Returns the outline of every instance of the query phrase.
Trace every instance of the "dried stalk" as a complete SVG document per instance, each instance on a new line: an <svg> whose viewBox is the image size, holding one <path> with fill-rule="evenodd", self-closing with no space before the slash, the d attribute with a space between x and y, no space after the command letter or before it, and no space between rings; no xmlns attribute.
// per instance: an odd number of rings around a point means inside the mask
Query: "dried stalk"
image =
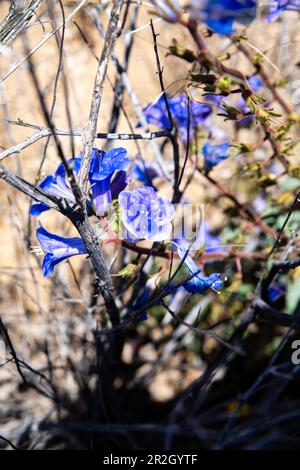
<svg viewBox="0 0 300 470"><path fill-rule="evenodd" d="M112 8L108 27L96 75L88 123L84 130L82 135L84 144L82 162L79 174L79 183L83 191L87 190L88 176L92 151L96 132L99 112L102 99L103 89L108 64L118 34L117 27L123 0L114 0Z"/></svg>
<svg viewBox="0 0 300 470"><path fill-rule="evenodd" d="M10 4L11 3L8 15L6 17L3 21L0 26L0 41L3 45L7 45L15 39L17 35L21 33L25 28L41 4L43 0L11 0Z"/></svg>

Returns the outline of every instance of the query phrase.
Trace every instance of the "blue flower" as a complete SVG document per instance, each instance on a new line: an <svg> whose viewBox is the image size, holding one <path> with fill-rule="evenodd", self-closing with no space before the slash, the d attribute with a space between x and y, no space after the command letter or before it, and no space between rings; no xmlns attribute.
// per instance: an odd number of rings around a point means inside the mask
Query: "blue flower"
<svg viewBox="0 0 300 470"><path fill-rule="evenodd" d="M127 151L123 148L117 148L106 152L95 149L93 149L89 176L89 180L91 184L92 195L96 214L100 216L103 216L112 200L111 187L110 188L111 179L115 171L124 169L128 165L130 161L127 156Z"/></svg>
<svg viewBox="0 0 300 470"><path fill-rule="evenodd" d="M190 118L190 134L192 138L194 128L204 123L207 118L212 112L212 108L207 104L203 104L191 101L188 110L188 100L186 94L180 94L179 96L171 98L167 95L169 105L172 116L179 129L180 137L183 142L186 142L187 138L188 124ZM162 129L170 129L170 124L165 101L162 95L155 104L150 104L143 110L147 121L149 124L153 124Z"/></svg>
<svg viewBox="0 0 300 470"><path fill-rule="evenodd" d="M300 0L270 0L269 10L269 14L266 18L267 21L275 21L278 17L283 11L296 11L300 12Z"/></svg>
<svg viewBox="0 0 300 470"><path fill-rule="evenodd" d="M60 164L56 171L55 176L48 175L40 184L39 187L53 196L60 198L65 198L70 200L75 201L74 195L70 187L66 181L66 177L64 165ZM31 215L38 217L42 212L46 211L50 208L46 204L40 203L34 203L31 207L30 211ZM78 158L67 160L70 166L77 175L80 167L81 158Z"/></svg>
<svg viewBox="0 0 300 470"><path fill-rule="evenodd" d="M149 278L145 284L143 292L134 304L133 307L134 310L137 310L143 307L148 302L149 302L158 284L160 277L160 275L156 274L155 275L150 278ZM147 314L147 310L145 310L141 312L139 316L140 320L144 321L148 318Z"/></svg>
<svg viewBox="0 0 300 470"><path fill-rule="evenodd" d="M127 151L123 148L118 148L105 152L94 148L92 152L91 162L89 174L89 180L91 187L95 211L97 215L102 216L105 212L112 199L111 186L111 179L114 173L118 170L123 170L130 162L127 156ZM66 198L74 202L74 195L66 179L66 173L64 165L60 163L54 176L47 176L41 183L39 187L46 191L50 194L62 198ZM43 212L49 209L47 205L40 203L34 203L31 208L31 215L38 216ZM75 173L78 174L81 164L82 156L75 158L67 161ZM120 191L127 185L120 185ZM123 174L123 181L125 182L125 175ZM117 195L115 190L115 197Z"/></svg>
<svg viewBox="0 0 300 470"><path fill-rule="evenodd" d="M66 238L55 235L47 231L41 226L37 229L36 234L38 240L45 254L42 266L43 274L47 279L53 275L54 266L64 260L76 255L83 254L87 253L84 242L80 237Z"/></svg>
<svg viewBox="0 0 300 470"><path fill-rule="evenodd" d="M195 261L191 257L188 253L185 245L177 244L177 250L180 257L182 259L190 274L192 276L190 280L186 281L183 285L187 292L194 294L204 294L206 288L209 288L215 291L217 291L222 288L224 283L219 274L214 273L209 276L205 276L201 271L199 267Z"/></svg>
<svg viewBox="0 0 300 470"><path fill-rule="evenodd" d="M263 85L263 82L259 75L254 75L249 78L248 79L248 83L249 83L251 87L254 92L258 91Z"/></svg>
<svg viewBox="0 0 300 470"><path fill-rule="evenodd" d="M262 214L265 210L267 205L265 196L261 194L259 194L252 202L252 206L257 214Z"/></svg>
<svg viewBox="0 0 300 470"><path fill-rule="evenodd" d="M257 2L256 0L192 0L190 8L193 14L199 19L205 22L209 28L222 35L227 35L234 32L234 22L244 23L246 24L255 18Z"/></svg>
<svg viewBox="0 0 300 470"><path fill-rule="evenodd" d="M158 167L143 160L142 158L138 157L136 161L132 167L131 168L132 174L135 179L140 182L147 186L151 186L152 187L156 190L155 185L154 187L153 181L156 177L160 176L160 173Z"/></svg>
<svg viewBox="0 0 300 470"><path fill-rule="evenodd" d="M182 11L182 9L178 1L176 0L151 0L151 3L155 6L157 11L166 21L173 22L177 22L178 20L179 15Z"/></svg>
<svg viewBox="0 0 300 470"><path fill-rule="evenodd" d="M171 221L175 215L174 206L166 199L158 195L152 187L146 186L142 186L130 191L122 191L118 198L121 209L121 215L122 221L127 231L127 237L135 239L144 239L154 241L162 241L169 238L172 230L172 226Z"/></svg>
<svg viewBox="0 0 300 470"><path fill-rule="evenodd" d="M207 143L203 145L202 150L204 156L205 162L205 168L208 170L212 168L221 162L228 158L229 154L228 152L230 147L230 144L226 143L218 145L212 145L208 143Z"/></svg>
<svg viewBox="0 0 300 470"><path fill-rule="evenodd" d="M111 189L111 198L114 199L118 197L121 191L123 191L126 187L130 181L130 176L126 171L122 170L116 172L111 182L110 191Z"/></svg>
<svg viewBox="0 0 300 470"><path fill-rule="evenodd" d="M267 293L269 302L273 303L275 302L285 295L287 291L286 287L280 282L276 281L273 281L273 282L269 288Z"/></svg>

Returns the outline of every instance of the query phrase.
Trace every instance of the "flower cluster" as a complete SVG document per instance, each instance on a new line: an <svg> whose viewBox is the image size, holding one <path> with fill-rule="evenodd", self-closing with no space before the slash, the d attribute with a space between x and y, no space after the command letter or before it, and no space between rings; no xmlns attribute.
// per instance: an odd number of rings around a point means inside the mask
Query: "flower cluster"
<svg viewBox="0 0 300 470"><path fill-rule="evenodd" d="M129 163L126 149L118 148L105 153L97 149L93 149L92 157L89 174L89 181L91 185L92 198L87 203L87 209L91 211L93 207L97 216L103 217L109 205L113 199L118 197L121 210L121 220L127 231L126 238L132 241L144 239L152 241L161 241L169 238L172 230L171 222L175 214L173 205L165 198L158 195L152 186L142 186L130 191L124 191L130 177L124 169ZM50 277L56 264L72 256L87 253L82 238L63 238L51 233L40 227L37 231L37 237L43 250L46 254L42 266L45 277ZM47 176L39 186L49 194L74 201L74 196L66 178L66 173L63 165L59 165L54 176ZM34 203L31 208L31 215L36 216L49 209L45 204ZM76 175L80 169L81 156L68 161ZM145 176L139 167L139 179L143 180ZM135 166L133 174L138 170ZM136 165L142 164L139 160Z"/></svg>
<svg viewBox="0 0 300 470"><path fill-rule="evenodd" d="M129 163L126 149L122 148L118 148L105 152L94 148L92 152L91 163L89 173L89 182L91 186L92 200L87 202L89 207L93 206L97 215L103 215L112 200L113 194L123 189L127 184L127 175L123 170ZM58 167L54 176L49 175L42 181L39 187L54 196L71 200L76 200L66 178L66 171L62 162ZM38 216L43 212L49 209L47 205L38 203L32 205L31 210L31 215ZM81 162L81 156L76 158L68 160L68 163L76 175L79 171ZM111 180L116 171L116 178L111 186Z"/></svg>
<svg viewBox="0 0 300 470"><path fill-rule="evenodd" d="M128 174L124 169L130 162L128 158L126 149L122 148L117 148L107 152L102 151L94 148L92 152L91 163L89 173L89 180L92 196L90 200L87 200L87 209L89 213L95 212L100 217L104 215L113 198L116 198L127 185L128 179ZM37 238L45 255L42 267L44 276L49 277L53 274L54 266L60 262L73 256L86 253L86 249L83 241L80 237L66 238L58 236L47 231L43 227L39 227L36 232ZM59 198L64 198L70 201L75 201L74 195L67 180L65 167L61 163L53 176L49 175L41 182L40 187L46 192ZM40 203L34 203L31 208L31 215L38 216L49 209L47 205ZM82 156L68 160L68 163L76 175L79 172Z"/></svg>
<svg viewBox="0 0 300 470"><path fill-rule="evenodd" d="M171 98L167 95L166 98L168 102L172 117L179 130L180 138L182 142L186 142L188 130L189 127L190 136L192 137L194 129L207 122L207 118L212 112L212 108L207 104L198 103L194 101L191 101L188 107L188 97L183 93L175 97ZM162 129L169 129L172 125L169 120L167 109L164 97L162 95L157 102L153 104L149 104L143 111L147 121L149 124L153 124Z"/></svg>
<svg viewBox="0 0 300 470"><path fill-rule="evenodd" d="M221 162L229 156L228 151L230 146L227 141L225 132L211 124L210 119L213 109L209 103L204 104L193 101L188 104L188 100L186 94L180 94L179 96L172 98L167 97L172 116L178 127L182 143L186 143L187 140L188 126L191 140L194 134L200 129L207 131L211 137L218 141L221 140L222 144L213 145L207 142L203 145L202 151L205 161L205 167L207 170ZM154 124L161 129L165 129L170 127L164 96L159 99L154 105L150 104L143 110L148 123ZM152 182L155 177L160 175L158 171L153 165L145 165L144 162L139 162L134 168L138 180L146 184L153 186ZM222 106L221 103L225 96L211 94L207 96L207 100L218 106Z"/></svg>
<svg viewBox="0 0 300 470"><path fill-rule="evenodd" d="M153 180L161 174L156 165L147 163L140 157L131 165L125 148L116 148L106 152L93 148L88 178L90 185L90 196L87 201L87 215L94 214L107 224L106 216L113 199L117 208L118 226L124 230L118 233L119 240L125 239L132 244L142 240L161 242L170 239L173 229L172 222L175 216L175 209L172 203L158 193ZM88 254L83 238L78 237L64 238L49 232L41 225L37 230L36 234L42 250L45 255L42 266L44 276L49 277L53 274L54 268L58 263L76 255ZM168 98L173 118L177 125L183 142L185 142L188 122L194 130L199 126L208 127L207 120L212 111L211 105L192 102L188 104L186 95L180 95L176 98ZM223 284L219 274L204 275L190 255L188 242L183 237L174 241L179 257L188 270L190 278L182 284L187 293L203 294L207 288L217 291ZM49 175L39 184L42 189L52 195L74 201L74 196L68 181L64 165L60 164L53 176ZM160 98L156 104L145 109L146 119L162 128L169 128L168 112L164 99ZM207 142L203 147L206 168L209 169L228 157L229 143L213 146ZM205 238L208 242L207 251L214 252L220 243L218 237L212 236L205 225ZM38 216L49 209L46 204L34 203L31 208L31 215ZM82 155L67 162L77 176L82 160ZM147 299L153 290L153 281L150 277L143 299ZM132 188L132 184L136 185L138 181L143 185ZM141 305L140 300L135 305L136 309ZM200 231L196 237L199 243ZM125 169L130 166L130 173Z"/></svg>

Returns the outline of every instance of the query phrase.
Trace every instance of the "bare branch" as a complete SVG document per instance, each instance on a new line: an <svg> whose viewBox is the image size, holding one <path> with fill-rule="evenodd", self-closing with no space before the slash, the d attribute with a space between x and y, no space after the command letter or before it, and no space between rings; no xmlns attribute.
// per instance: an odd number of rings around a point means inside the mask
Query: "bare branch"
<svg viewBox="0 0 300 470"><path fill-rule="evenodd" d="M114 0L111 12L108 28L105 39L104 45L98 65L95 81L88 123L83 132L83 139L84 147L81 168L79 174L79 180L81 188L85 191L87 188L87 182L91 156L97 127L98 116L102 98L103 87L109 60L118 34L117 27L123 0Z"/></svg>
<svg viewBox="0 0 300 470"><path fill-rule="evenodd" d="M37 51L52 37L56 34L59 29L63 27L67 22L71 20L76 13L84 6L87 1L88 0L82 0L80 3L65 20L64 22L59 24L54 30L49 33L35 46L28 52L28 54L15 64L12 64L12 65L6 73L1 77L0 82L1 83L3 82L13 73L21 66Z"/></svg>
<svg viewBox="0 0 300 470"><path fill-rule="evenodd" d="M0 26L0 43L6 45L10 43L27 25L39 7L43 0L11 0L11 4L10 9L8 14Z"/></svg>
<svg viewBox="0 0 300 470"><path fill-rule="evenodd" d="M1 152L0 153L0 161L15 153L19 153L26 148L30 146L36 142L44 138L52 135L53 133L50 129L32 125L25 125L25 127L40 129L38 132L28 137L23 141ZM110 140L151 140L170 136L168 131L158 131L156 132L149 132L136 134L120 133L96 133L94 139ZM82 133L80 129L76 130L72 130L54 129L54 133L58 136L68 136L81 137ZM16 124L23 125L17 122L16 122Z"/></svg>
<svg viewBox="0 0 300 470"><path fill-rule="evenodd" d="M10 185L32 198L42 203L47 205L48 207L56 210L62 212L62 199L58 200L58 199L39 188L36 188L28 182L13 173L9 170L1 166L0 169L0 179L2 179Z"/></svg>

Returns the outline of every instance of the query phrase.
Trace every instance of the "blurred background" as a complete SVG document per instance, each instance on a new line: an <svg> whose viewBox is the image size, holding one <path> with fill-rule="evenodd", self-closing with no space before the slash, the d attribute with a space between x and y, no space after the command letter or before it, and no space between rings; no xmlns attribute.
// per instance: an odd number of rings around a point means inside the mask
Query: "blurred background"
<svg viewBox="0 0 300 470"><path fill-rule="evenodd" d="M37 243L34 231L40 222L49 230L63 236L77 236L74 227L60 214L50 211L42 215L39 221L29 215L31 200L4 182L0 181L0 315L2 319L2 339L0 350L0 434L5 437L0 443L3 448L14 446L29 449L162 448L166 449L221 448L291 448L299 446L299 376L291 366L292 342L298 338L297 331L272 321L251 322L242 336L243 355L228 349L217 338L228 341L243 328L244 315L251 306L265 261L275 239L241 216L233 201L228 198L199 171L195 171L186 196L191 203L203 204L210 231L228 251L239 245L244 255L210 261L208 271L221 273L227 279L222 293L188 297L180 290L167 300L169 307L195 329L176 321L160 304L150 308L146 321L130 322L124 328L119 361L109 356L108 340L98 332L108 327L101 298L96 298L90 261L84 257L76 257L60 265L51 280L43 278L40 257L33 251ZM96 70L108 21L111 2L88 0L73 14L80 2L44 0L21 33L6 45L0 45L0 156L1 164L36 185L47 175L53 173L60 162L52 138L42 137L33 142L26 141L46 127L26 61L21 60L66 18L65 28L46 40L31 57L56 128L81 130L87 123ZM130 2L128 14L108 69L98 123L98 132L111 132L116 90L120 85L120 64L125 70L126 85L122 98L116 132L134 133L139 120L137 111L156 101L161 93L149 21L154 22L166 91L173 97L186 90L194 99L203 100L203 90L190 81L190 71L197 72L197 65L175 57L170 49L174 39L185 49L196 50L193 41L183 26L166 22L154 14L147 2ZM244 205L255 209L269 227L280 230L299 187L299 158L296 145L289 159L289 170L276 179L276 170L261 173L261 164L272 153L268 145L254 148L262 138L260 126L254 122L251 128L239 129L231 122L214 113L214 125L225 130L234 144L248 143L250 151L232 156L209 174ZM262 58L273 83L283 81L279 91L299 113L299 17L290 12L277 23L267 25L258 18L246 29L247 47ZM130 274L119 275L135 258L124 249L109 245L105 252L107 263L111 265L119 302L130 305L143 290L147 279L163 268L163 260L153 260L133 291ZM276 278L272 307L291 316L299 313L300 269L296 269ZM153 143L161 150L167 168L172 172L172 148L164 139L152 141L109 141L98 139L97 148L105 150L112 146L126 147L132 163L139 154L148 162L154 163ZM227 38L207 35L207 42L217 56L228 54L227 64L251 75L254 68L234 47ZM299 209L297 205L285 230L288 244L279 249L277 261L285 254L297 255L298 244ZM80 135L72 139L68 136L60 137L65 154L71 158L73 145L77 156L83 148ZM171 186L163 178L157 178L156 184L161 194L172 198ZM1 0L0 5L0 23L7 15L11 2ZM282 111L265 87L262 93L277 113ZM21 373L12 357L5 330L11 340ZM286 124L283 117L274 117L273 125L278 129ZM290 129L289 139L299 140L299 127ZM200 166L204 159L199 151ZM194 167L191 159L186 168ZM181 159L185 151L181 145Z"/></svg>

